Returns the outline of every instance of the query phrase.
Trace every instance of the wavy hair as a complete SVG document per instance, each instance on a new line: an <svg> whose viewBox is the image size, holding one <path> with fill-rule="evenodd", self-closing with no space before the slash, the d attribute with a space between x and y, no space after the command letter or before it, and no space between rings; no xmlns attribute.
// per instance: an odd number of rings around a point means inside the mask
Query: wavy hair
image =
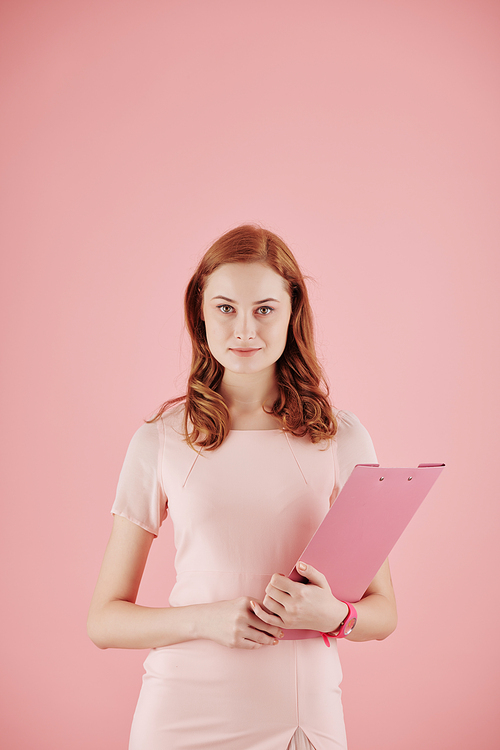
<svg viewBox="0 0 500 750"><path fill-rule="evenodd" d="M278 395L269 412L280 420L283 429L298 437L308 435L313 443L333 437L338 427L328 397L329 389L315 351L313 318L304 277L292 253L283 240L272 232L256 225L243 225L227 232L212 244L202 258L186 289L185 296L185 320L192 344L192 360L186 395L166 401L150 421L155 422L171 406L185 401L184 422L185 440L190 446L213 450L220 446L230 431L230 415L227 405L217 390L222 380L224 368L213 356L208 345L202 313L203 292L208 278L219 266L229 263L263 263L286 280L291 300L291 316L285 348L275 365Z"/></svg>

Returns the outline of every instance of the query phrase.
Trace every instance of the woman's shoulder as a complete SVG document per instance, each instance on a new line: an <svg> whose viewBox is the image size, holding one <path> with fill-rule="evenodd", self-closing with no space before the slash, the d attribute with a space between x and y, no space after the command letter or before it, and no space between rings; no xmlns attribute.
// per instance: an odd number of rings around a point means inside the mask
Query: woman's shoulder
<svg viewBox="0 0 500 750"><path fill-rule="evenodd" d="M185 409L185 401L183 400L169 405L163 410L157 421L161 423L165 427L170 427L176 429L183 424Z"/></svg>
<svg viewBox="0 0 500 750"><path fill-rule="evenodd" d="M334 409L333 410L337 423L337 438L364 431L365 429L360 420L353 412L343 409Z"/></svg>
<svg viewBox="0 0 500 750"><path fill-rule="evenodd" d="M335 437L338 475L337 483L339 488L343 487L355 465L360 464L369 464L378 463L377 457L370 434L356 415L349 411L343 410L333 410L337 420L337 432Z"/></svg>
<svg viewBox="0 0 500 750"><path fill-rule="evenodd" d="M161 434L164 434L170 430L179 433L183 433L184 402L168 406L160 415L143 422L134 433L130 442L130 448L140 452L145 452L153 454L158 447Z"/></svg>
<svg viewBox="0 0 500 750"><path fill-rule="evenodd" d="M371 437L368 431L357 416L353 412L346 410L333 410L337 421L337 432L335 438L339 449L349 453L354 452L359 455L367 455L366 463L376 462L376 458Z"/></svg>
<svg viewBox="0 0 500 750"><path fill-rule="evenodd" d="M158 434L164 435L171 431L182 433L184 432L184 422L185 400L180 401L176 400L172 403L167 401L139 428L139 432L147 433L147 427Z"/></svg>

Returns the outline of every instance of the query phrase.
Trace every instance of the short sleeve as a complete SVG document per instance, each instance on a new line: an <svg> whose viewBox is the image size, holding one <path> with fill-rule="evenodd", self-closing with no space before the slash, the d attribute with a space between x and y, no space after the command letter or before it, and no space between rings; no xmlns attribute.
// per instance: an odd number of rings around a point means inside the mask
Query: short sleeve
<svg viewBox="0 0 500 750"><path fill-rule="evenodd" d="M160 434L156 423L145 423L137 431L130 442L119 478L116 494L111 513L124 517L157 536L161 525L167 515L167 499L161 483L160 473L159 469L161 456Z"/></svg>
<svg viewBox="0 0 500 750"><path fill-rule="evenodd" d="M338 426L336 437L336 458L337 470L336 495L341 490L355 466L359 464L369 464L378 463L377 456L369 433L353 413L346 411L340 411L336 414Z"/></svg>

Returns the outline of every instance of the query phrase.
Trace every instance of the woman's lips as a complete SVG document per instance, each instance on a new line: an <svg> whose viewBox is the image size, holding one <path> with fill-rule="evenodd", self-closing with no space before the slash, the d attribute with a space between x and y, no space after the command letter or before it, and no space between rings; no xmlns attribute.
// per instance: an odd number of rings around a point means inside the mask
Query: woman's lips
<svg viewBox="0 0 500 750"><path fill-rule="evenodd" d="M243 357L250 357L257 353L261 349L259 348L249 348L243 349L231 348L230 350L238 356Z"/></svg>

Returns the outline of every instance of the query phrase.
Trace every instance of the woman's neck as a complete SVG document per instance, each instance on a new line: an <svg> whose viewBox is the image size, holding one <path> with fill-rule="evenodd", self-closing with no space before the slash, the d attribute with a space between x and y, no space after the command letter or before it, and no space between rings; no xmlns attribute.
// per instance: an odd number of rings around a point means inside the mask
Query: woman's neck
<svg viewBox="0 0 500 750"><path fill-rule="evenodd" d="M244 375L226 372L218 389L219 394L223 397L228 407L231 419L231 429L271 429L279 426L279 420L267 414L263 409L270 410L278 395L278 389L274 372L263 372L252 375Z"/></svg>

